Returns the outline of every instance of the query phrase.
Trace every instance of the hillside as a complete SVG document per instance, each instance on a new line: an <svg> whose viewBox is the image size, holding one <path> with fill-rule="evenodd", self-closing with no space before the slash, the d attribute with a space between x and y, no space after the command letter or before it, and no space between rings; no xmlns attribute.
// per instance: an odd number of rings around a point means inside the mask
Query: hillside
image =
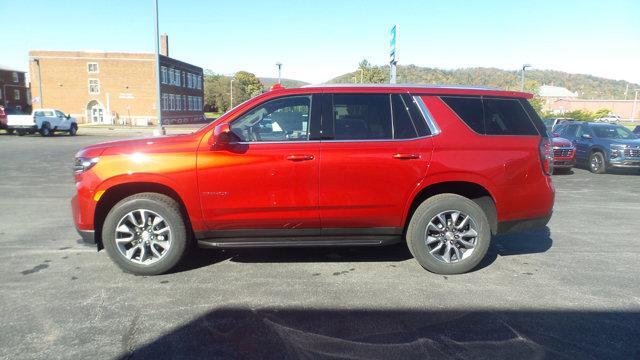
<svg viewBox="0 0 640 360"><path fill-rule="evenodd" d="M282 85L287 88L295 88L299 87L310 84L308 83L303 81L290 79L284 79L283 77L282 81ZM263 77L259 77L259 79L263 85L264 89L267 90L273 85L277 83L279 79L275 78Z"/></svg>
<svg viewBox="0 0 640 360"><path fill-rule="evenodd" d="M493 68L471 68L448 70L433 68L420 67L413 65L403 66L399 65L397 71L398 83L461 85L488 86L511 90L520 90L520 73L516 71L510 71ZM539 86L544 84L565 87L572 91L579 92L580 98L624 99L624 93L628 83L630 89L640 88L639 84L629 83L625 81L608 79L582 74L572 74L560 71L546 70L531 70L526 72L526 91L535 92ZM360 70L342 75L328 81L328 83L352 83L355 75L359 79ZM381 67L388 82L389 65ZM633 99L633 91L630 90L627 99Z"/></svg>

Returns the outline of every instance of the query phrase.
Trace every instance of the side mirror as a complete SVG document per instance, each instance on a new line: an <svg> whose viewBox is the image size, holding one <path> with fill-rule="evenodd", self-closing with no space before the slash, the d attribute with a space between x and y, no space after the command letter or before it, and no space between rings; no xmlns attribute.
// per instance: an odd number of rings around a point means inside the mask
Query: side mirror
<svg viewBox="0 0 640 360"><path fill-rule="evenodd" d="M592 136L589 134L582 134L582 138L585 139L592 139Z"/></svg>
<svg viewBox="0 0 640 360"><path fill-rule="evenodd" d="M232 132L229 123L224 123L219 125L214 128L212 136L209 139L209 145L213 148L223 148L234 142L238 142L241 140L236 134Z"/></svg>
<svg viewBox="0 0 640 360"><path fill-rule="evenodd" d="M66 117L66 119L70 119L70 114L68 114L64 117Z"/></svg>
<svg viewBox="0 0 640 360"><path fill-rule="evenodd" d="M551 135L555 138L561 137L560 136L560 134L556 133L554 133Z"/></svg>

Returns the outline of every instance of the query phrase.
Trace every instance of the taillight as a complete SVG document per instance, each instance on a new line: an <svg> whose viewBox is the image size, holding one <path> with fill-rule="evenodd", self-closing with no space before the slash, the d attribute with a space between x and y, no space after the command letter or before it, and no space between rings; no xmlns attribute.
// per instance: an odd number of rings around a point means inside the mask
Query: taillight
<svg viewBox="0 0 640 360"><path fill-rule="evenodd" d="M542 169L545 175L551 175L553 168L553 148L551 140L546 137L542 137L540 143L539 148L540 160L542 165Z"/></svg>

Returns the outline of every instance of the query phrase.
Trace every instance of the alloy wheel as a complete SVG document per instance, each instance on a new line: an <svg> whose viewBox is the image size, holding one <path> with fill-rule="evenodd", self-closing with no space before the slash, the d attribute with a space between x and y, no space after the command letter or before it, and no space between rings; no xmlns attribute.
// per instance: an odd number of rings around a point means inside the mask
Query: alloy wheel
<svg viewBox="0 0 640 360"><path fill-rule="evenodd" d="M119 221L115 231L115 238L116 246L120 254L127 260L140 265L150 265L162 259L168 252L172 242L171 227L164 218L155 212L145 209L137 209L128 213Z"/></svg>
<svg viewBox="0 0 640 360"><path fill-rule="evenodd" d="M457 210L448 210L440 213L433 217L427 226L425 236L425 243L430 255L434 257L439 261L446 263L455 263L463 260L471 256L475 248L478 237L477 225L474 219L469 215Z"/></svg>

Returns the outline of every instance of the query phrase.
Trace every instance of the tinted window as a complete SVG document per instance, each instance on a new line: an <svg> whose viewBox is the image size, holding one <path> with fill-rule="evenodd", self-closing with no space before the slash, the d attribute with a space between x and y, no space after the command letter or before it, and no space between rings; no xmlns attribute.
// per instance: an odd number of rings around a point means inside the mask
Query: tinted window
<svg viewBox="0 0 640 360"><path fill-rule="evenodd" d="M480 98L474 97L442 97L442 99L471 129L480 134L484 134L484 121L482 101Z"/></svg>
<svg viewBox="0 0 640 360"><path fill-rule="evenodd" d="M309 117L311 105L311 96L293 96L283 98L275 99L262 104L243 115L231 124L231 129L242 141L249 142L272 141L297 141L308 140L309 132Z"/></svg>
<svg viewBox="0 0 640 360"><path fill-rule="evenodd" d="M579 128L579 125L577 124L570 124L565 127L562 133L563 136L572 137L576 137L577 132Z"/></svg>
<svg viewBox="0 0 640 360"><path fill-rule="evenodd" d="M392 96L393 115L394 137L396 139L405 139L416 138L418 135L408 111L409 110L404 101L397 93Z"/></svg>
<svg viewBox="0 0 640 360"><path fill-rule="evenodd" d="M631 131L624 127L620 126L592 126L593 131L598 138L615 139L635 139L637 138Z"/></svg>
<svg viewBox="0 0 640 360"><path fill-rule="evenodd" d="M333 99L334 129L336 140L356 140L379 139L392 139L392 130L389 95L381 94L362 95L346 94L334 94Z"/></svg>
<svg viewBox="0 0 640 360"><path fill-rule="evenodd" d="M524 109L520 104L518 100L512 99L492 99L483 99L484 106L485 132L488 135L538 135L538 132L532 123Z"/></svg>

